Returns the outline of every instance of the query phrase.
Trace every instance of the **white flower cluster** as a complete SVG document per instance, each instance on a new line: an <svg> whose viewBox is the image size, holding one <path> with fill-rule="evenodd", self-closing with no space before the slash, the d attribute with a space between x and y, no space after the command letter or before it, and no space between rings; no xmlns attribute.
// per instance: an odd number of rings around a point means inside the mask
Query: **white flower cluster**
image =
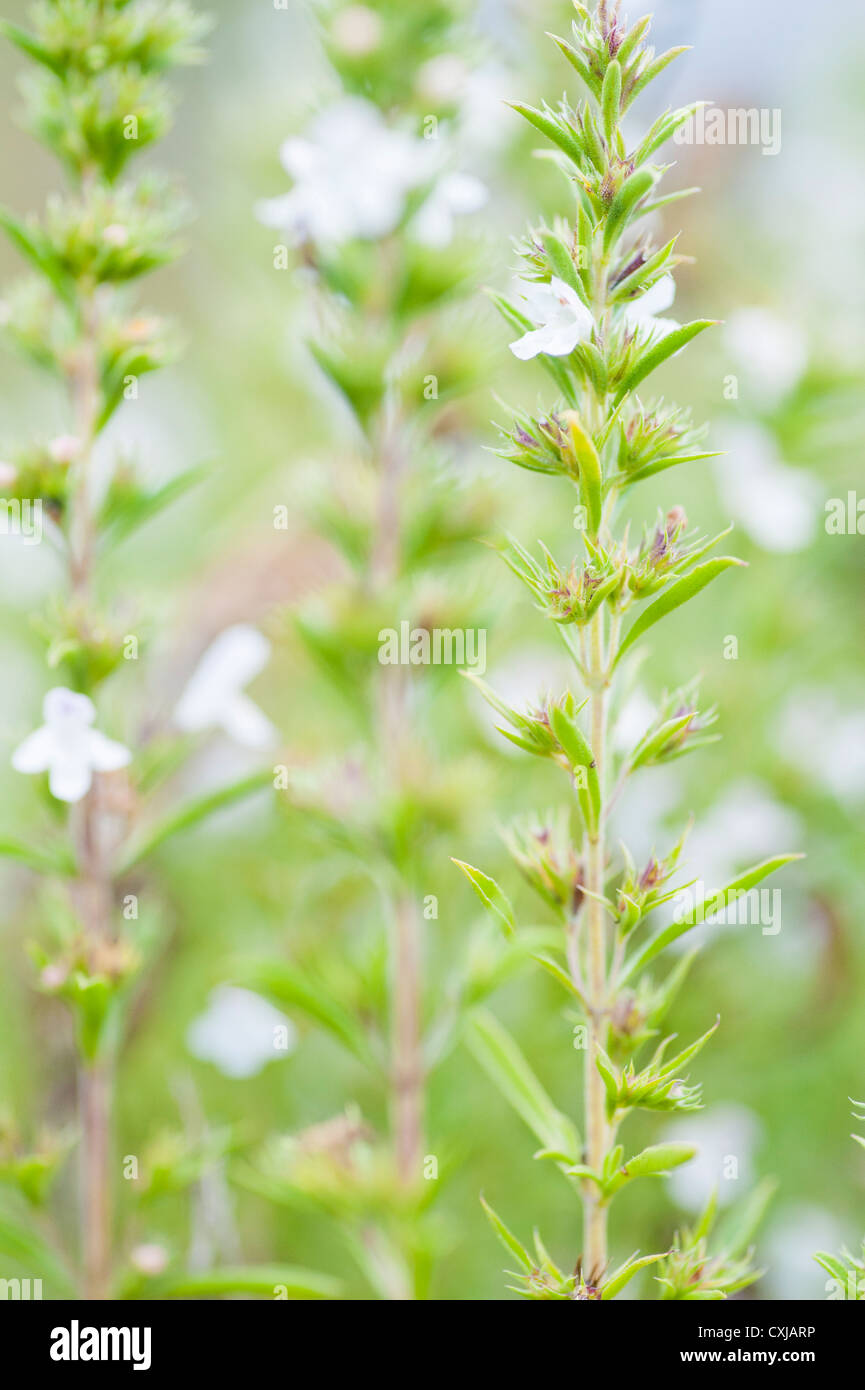
<svg viewBox="0 0 865 1390"><path fill-rule="evenodd" d="M409 235L422 244L441 249L452 241L456 216L477 211L486 203L487 191L482 182L471 175L446 170L443 142L420 139L387 123L376 106L358 97L344 97L317 116L306 135L288 138L280 150L281 163L294 183L289 193L257 203L256 214L261 222L288 236L295 245L307 240L328 249L355 239L374 240L391 234L403 220L410 194L426 189L426 195L408 225Z"/></svg>

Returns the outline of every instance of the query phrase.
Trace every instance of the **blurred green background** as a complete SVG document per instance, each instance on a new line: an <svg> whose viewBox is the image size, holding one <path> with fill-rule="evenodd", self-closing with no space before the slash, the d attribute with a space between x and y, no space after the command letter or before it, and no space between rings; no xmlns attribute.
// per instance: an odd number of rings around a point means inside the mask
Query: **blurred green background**
<svg viewBox="0 0 865 1390"><path fill-rule="evenodd" d="M701 185L702 194L667 211L665 225L695 261L680 272L676 315L725 321L664 371L664 391L712 422L711 445L731 454L643 485L628 504L638 521L678 503L706 533L735 521L735 551L750 563L664 626L620 714L630 729L650 700L701 671L703 699L719 705L722 741L694 758L643 775L619 806L618 831L638 856L668 847L692 811L691 871L705 880L788 847L808 855L782 878L782 931L716 926L674 1013L677 1032L696 1035L720 1012L723 1025L697 1065L707 1108L676 1123L676 1134L703 1144L703 1157L674 1184L643 1184L619 1200L611 1234L616 1255L665 1248L676 1212L692 1213L717 1179L725 1202L770 1173L780 1185L758 1248L766 1274L753 1297L820 1298L824 1282L811 1251L856 1242L865 1224L865 1155L849 1142L848 1096L865 1096L865 840L865 676L858 620L865 596L862 536L826 534L825 503L860 487L864 415L861 250L865 208L858 171L864 112L865 13L851 0L814 12L803 0L659 0L657 46L695 45L651 93L674 106L705 93L716 106L780 109L783 144L774 157L753 146L676 146L674 186ZM289 764L350 747L358 731L297 642L289 611L330 584L337 559L304 523L303 501L353 444L303 344L315 323L304 277L273 270L271 235L252 218L255 200L284 190L277 149L329 89L303 6L277 11L268 0L209 4L216 21L208 65L181 76L178 121L154 160L177 175L194 209L183 258L148 284L148 303L178 319L186 341L182 361L147 383L110 429L114 448L134 452L155 479L202 460L213 464L209 482L126 548L117 588L149 615L156 674L143 692L130 677L114 688L120 725L170 700L208 639L231 622L251 620L271 636L275 657L253 694L282 732ZM297 1047L250 1079L233 1080L188 1053L186 1031L241 955L289 955L335 974L376 939L378 904L357 870L322 844L303 814L262 800L178 841L162 856L158 891L141 896L157 967L137 1003L119 1091L119 1152L139 1154L164 1129L230 1126L240 1149L329 1118L353 1099L377 1123L382 1099L337 1048L299 1019ZM579 1247L579 1214L559 1174L532 1160L534 1142L464 1050L456 1049L433 1078L428 1117L430 1151L455 1158L446 1196L449 1247L432 1290L437 1298L502 1298L501 1257L477 1203L480 1190L522 1235L537 1224L555 1257L570 1265ZM500 749L467 684L446 667L421 699L430 744L454 771L452 796L464 798L465 829L430 844L428 889L440 904L427 945L433 1007L478 915L450 854L495 873L532 922L538 918L496 834L514 813L559 805L562 790L548 766ZM567 26L567 5L482 1L472 59L486 55L476 117L488 137L476 160L493 196L478 220L488 283L504 289L515 267L510 242L541 207L550 217L561 204L560 184L499 98L553 99L571 77L542 32ZM33 994L25 943L42 932L41 903L26 872L3 865L0 952L0 1102L32 1125L69 1121L74 1082L62 1009ZM489 349L489 377L464 409L477 432L444 482L479 511L478 536L504 528L567 559L574 539L568 486L516 471L492 457L494 392L532 407L544 385L540 369L519 369L479 288L473 318ZM218 1254L340 1271L360 1296L366 1291L326 1220L272 1206L218 1173L193 1207L167 1196L134 1233L177 1249L206 1231ZM0 537L0 733L9 753L33 724L47 679L30 620L59 578L50 550ZM556 642L492 552L468 545L457 573L487 627L488 681L508 698L564 679ZM577 1104L580 1066L556 984L528 970L492 999L561 1108ZM53 164L15 124L17 55L1 50L0 191L16 212L40 207L57 180ZM62 398L5 352L0 367L0 452L68 427ZM37 789L12 771L0 758L0 830L44 822ZM216 782L245 766L228 744L211 748L188 776ZM669 1126L644 1117L633 1123L632 1142L651 1142ZM288 532L273 529L273 508L286 503L293 516ZM0 248L0 285L19 269L7 247ZM739 1179L721 1177L726 1156L738 1158ZM61 1221L73 1228L70 1176ZM26 7L6 0L5 16L20 20Z"/></svg>

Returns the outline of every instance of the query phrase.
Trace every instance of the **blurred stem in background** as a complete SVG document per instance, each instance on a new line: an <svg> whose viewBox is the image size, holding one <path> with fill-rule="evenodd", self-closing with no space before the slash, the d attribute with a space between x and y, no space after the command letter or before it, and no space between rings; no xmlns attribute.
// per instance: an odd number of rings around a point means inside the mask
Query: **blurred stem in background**
<svg viewBox="0 0 865 1390"><path fill-rule="evenodd" d="M298 630L313 657L363 726L365 742L360 754L347 754L338 780L361 786L357 804L334 810L295 780L292 800L313 807L337 843L346 844L378 889L387 938L386 998L366 998L366 980L336 999L294 963L263 962L251 969L250 983L267 988L276 1001L310 1012L319 1023L348 1008L352 1020L349 1046L361 1055L383 1091L389 1131L384 1141L351 1114L297 1135L283 1159L265 1161L264 1189L290 1203L299 1187L337 1217L366 1275L382 1298L426 1298L442 1239L428 1212L442 1184L438 1154L425 1155L427 1075L454 1042L457 1016L449 999L446 1026L434 1039L428 1016L438 1004L430 987L426 914L432 837L463 811L446 780L452 773L436 744L427 691L445 672L424 670L434 659L405 652L403 630L430 647L439 628L465 640L471 597L456 590L460 549L477 533L470 492L457 478L459 507L453 502L454 481L471 426L459 403L480 376L481 351L458 311L479 271L477 253L460 224L487 197L484 185L460 166L460 72L470 43L461 0L434 0L415 6L384 0L361 6L336 2L320 6L322 43L343 90L311 117L305 133L284 142L281 159L293 182L288 194L261 202L257 216L288 240L307 275L313 272L320 330L309 345L329 387L347 407L348 462L323 483L312 517L340 550L349 574L298 615ZM364 930L353 915L350 954L358 957ZM340 1193L321 1190L330 1164ZM312 1145L318 1156L318 1172L304 1164Z"/></svg>
<svg viewBox="0 0 865 1390"><path fill-rule="evenodd" d="M2 853L42 872L42 936L34 951L42 992L65 1000L75 1022L80 1153L80 1277L73 1279L39 1215L68 1146L51 1136L33 1153L18 1139L2 1170L36 1214L12 1246L33 1251L57 1296L73 1288L86 1299L172 1295L189 1289L187 1274L163 1245L127 1246L155 1192L189 1188L214 1159L208 1143L162 1144L162 1154L129 1155L129 1198L140 1205L131 1221L117 1229L117 1156L113 1150L116 1072L130 1024L130 998L157 935L158 895L150 890L139 914L139 866L166 841L240 798L273 784L270 767L164 811L165 785L195 747L179 736L179 723L139 737L133 751L93 728L104 686L125 669L139 675L139 637L128 630L123 562L115 559L118 545L203 476L198 468L154 488L102 435L123 402L138 402L141 376L167 363L173 352L165 324L138 311L130 287L174 256L184 210L166 182L152 175L129 177L129 162L164 134L172 112L165 72L201 59L200 41L209 26L182 0L84 0L73 6L34 6L31 31L3 21L0 30L36 67L26 86L28 125L58 157L68 176L67 190L51 196L43 217L22 219L0 207L0 224L29 265L31 277L12 289L4 307L4 330L17 350L64 383L73 432L22 450L6 468L8 490L16 500L37 506L65 568L65 579L38 620L48 669L64 677L44 698L44 722L14 751L13 766L18 772L47 776L49 796L69 808L64 819L41 825L37 847L16 836L2 837ZM212 1294L285 1288L285 1297L325 1297L337 1286L308 1271L276 1267L209 1270L205 1283ZM122 704L130 731L147 690L139 680Z"/></svg>

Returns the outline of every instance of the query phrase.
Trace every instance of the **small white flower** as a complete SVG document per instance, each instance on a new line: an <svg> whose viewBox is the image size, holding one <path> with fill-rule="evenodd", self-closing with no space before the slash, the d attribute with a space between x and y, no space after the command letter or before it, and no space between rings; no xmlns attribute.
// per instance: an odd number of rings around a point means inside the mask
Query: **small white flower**
<svg viewBox="0 0 865 1390"><path fill-rule="evenodd" d="M439 250L449 245L453 237L456 216L474 213L484 206L488 197L488 190L481 180L464 173L452 172L439 179L410 225L411 235L422 244Z"/></svg>
<svg viewBox="0 0 865 1390"><path fill-rule="evenodd" d="M768 551L779 553L793 553L810 545L817 527L820 489L816 481L804 468L792 468L780 459L773 437L761 426L744 423L728 428L722 442L729 453L715 463L715 471L721 496L726 507L754 541Z"/></svg>
<svg viewBox="0 0 865 1390"><path fill-rule="evenodd" d="M187 1034L187 1047L194 1057L213 1064L228 1077L241 1079L255 1075L269 1062L284 1055L295 1046L296 1035L293 1025L285 1016L259 995L246 989L224 985L211 992L206 1010L190 1024Z"/></svg>
<svg viewBox="0 0 865 1390"><path fill-rule="evenodd" d="M252 748L267 748L277 740L276 729L254 702L244 693L244 689L267 665L271 652L270 642L255 628L246 624L237 624L224 630L205 652L193 673L175 709L174 720L178 727L190 733L220 728L240 745Z"/></svg>
<svg viewBox="0 0 865 1390"><path fill-rule="evenodd" d="M355 57L365 56L379 47L383 36L383 26L381 18L374 11L363 5L358 4L349 6L334 17L331 31L334 42L343 52Z"/></svg>
<svg viewBox="0 0 865 1390"><path fill-rule="evenodd" d="M680 326L677 321L661 317L663 311L669 308L674 301L676 289L675 282L671 274L662 277L644 294L627 305L625 311L625 323L631 331L642 329L658 333L662 337Z"/></svg>
<svg viewBox="0 0 865 1390"><path fill-rule="evenodd" d="M375 105L352 96L339 101L318 116L306 137L290 137L281 148L281 162L295 184L287 195L257 203L256 214L261 222L286 234L296 242L308 239L323 245L339 245L354 238L373 239L392 233L402 217L408 192L431 177L438 156L432 145L388 125Z"/></svg>
<svg viewBox="0 0 865 1390"><path fill-rule="evenodd" d="M761 1125L755 1113L740 1104L722 1104L693 1117L689 1115L672 1122L661 1136L661 1142L688 1142L697 1145L697 1153L692 1160L674 1169L667 1179L675 1202L686 1211L696 1212L702 1209L713 1190L717 1189L719 1205L723 1206L746 1193L753 1183L754 1152L761 1138Z"/></svg>
<svg viewBox="0 0 865 1390"><path fill-rule="evenodd" d="M15 770L29 775L49 771L49 787L53 796L69 803L81 800L90 789L94 772L111 772L126 766L132 758L129 750L92 728L97 711L89 697L58 686L47 693L43 705L44 725L28 736L12 755L12 765Z"/></svg>
<svg viewBox="0 0 865 1390"><path fill-rule="evenodd" d="M528 315L538 326L510 344L511 351L521 360L528 360L542 353L554 356L564 356L572 352L579 342L588 339L594 326L592 315L574 290L557 277L553 277L550 283L521 282L521 295L527 307Z"/></svg>
<svg viewBox="0 0 865 1390"><path fill-rule="evenodd" d="M67 464L73 462L79 454L82 446L81 441L78 437L70 435L61 435L52 440L48 447L50 455L53 461L59 464Z"/></svg>
<svg viewBox="0 0 865 1390"><path fill-rule="evenodd" d="M755 394L769 405L776 403L795 386L807 365L808 351L805 335L799 327L778 317L766 309L752 307L739 310L732 314L724 329L725 342L746 372L749 385L755 388Z"/></svg>

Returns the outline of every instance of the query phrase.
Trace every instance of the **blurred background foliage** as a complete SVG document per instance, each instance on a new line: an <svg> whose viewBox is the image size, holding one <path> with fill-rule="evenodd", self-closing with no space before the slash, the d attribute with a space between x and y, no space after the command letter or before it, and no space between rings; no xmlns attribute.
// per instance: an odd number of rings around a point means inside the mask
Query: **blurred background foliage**
<svg viewBox="0 0 865 1390"><path fill-rule="evenodd" d="M859 74L865 47L865 15L853 0L814 12L803 0L658 0L656 46L695 45L651 92L673 106L705 94L715 106L781 109L782 149L770 158L755 145L676 146L677 183L704 191L667 211L664 224L696 262L680 271L676 315L724 320L695 350L665 366L665 390L712 422L712 442L730 456L662 477L635 490L629 505L638 522L676 503L707 533L734 519L737 552L750 563L660 630L621 718L638 723L647 701L702 670L704 699L719 705L722 740L696 757L645 773L619 807L618 829L637 856L666 847L683 810L697 817L688 859L709 887L724 870L789 847L809 856L783 876L781 932L718 925L674 1011L679 1033L696 1036L719 1011L723 1025L693 1073L703 1082L706 1110L676 1122L676 1136L701 1142L704 1155L673 1183L646 1184L621 1197L612 1233L615 1256L664 1247L676 1210L690 1216L716 1180L724 1202L771 1173L780 1186L758 1247L766 1275L751 1297L820 1298L825 1280L810 1254L856 1240L865 1220L865 1155L849 1142L848 1097L865 1093L863 809L865 802L865 675L858 621L865 582L862 536L826 534L825 503L860 487L864 414L861 251L865 205L856 171L865 111ZM273 235L253 220L254 201L285 188L277 148L333 90L306 7L210 0L216 21L208 64L181 75L179 117L158 161L171 166L195 210L184 258L153 278L148 301L180 323L185 355L125 405L110 429L114 447L137 456L156 481L200 461L209 479L125 549L118 587L147 612L160 675L148 699L170 699L212 636L233 621L256 622L273 640L274 658L253 693L283 734L285 764L305 767L362 738L351 700L339 699L309 657L291 615L330 587L342 562L309 522L326 486L351 487L354 442L348 420L306 350L316 319L304 275L273 269ZM352 989L359 960L374 992L378 900L363 875L284 799L275 810L265 799L221 816L165 850L150 913L157 967L137 1005L119 1088L118 1151L139 1155L177 1130L231 1152L197 1183L192 1211L169 1191L139 1214L136 1238L177 1247L201 1239L223 1258L303 1264L341 1274L359 1297L369 1289L346 1261L337 1230L310 1210L275 1207L239 1180L267 1137L324 1122L353 1102L379 1125L381 1098L359 1066L299 1017L295 1049L242 1081L190 1056L186 1034L214 989L262 954L301 961ZM579 1212L558 1174L532 1162L533 1141L464 1050L456 1048L432 1079L427 1144L446 1169L446 1252L434 1278L434 1298L501 1298L501 1259L477 1200L481 1189L517 1231L538 1222L554 1257L570 1268L580 1248ZM560 786L547 766L502 749L472 689L448 666L417 683L417 715L441 764L444 825L459 811L463 827L425 845L424 892L438 898L438 919L429 922L429 1008L446 999L449 975L479 926L475 900L449 855L481 865L513 893L527 923L539 919L497 836L515 813L558 805ZM487 283L501 290L515 269L508 237L561 205L560 180L502 100L553 98L564 72L543 31L565 32L570 13L561 0L481 0L466 47L463 100L474 103L472 165L492 193L477 221ZM570 488L521 474L484 450L495 442L493 391L533 409L545 382L510 359L506 333L479 292L469 319L488 357L475 389L459 406L461 443L429 491L430 556L442 517L431 501L443 488L469 539L508 529L529 546L540 536L565 561L573 544ZM63 1010L33 993L26 944L43 930L27 871L3 864L0 952L0 1103L25 1131L71 1123L74 1082ZM562 684L567 674L558 648L496 556L467 539L449 576L428 566L442 626L458 626L467 607L487 632L488 681L507 698ZM9 752L33 723L47 681L30 620L58 582L51 551L0 536L0 731ZM528 969L496 991L493 1004L562 1108L574 1104L579 1063L556 984ZM15 124L18 55L1 49L0 190L17 212L40 207L56 181L52 163ZM4 352L0 374L0 453L67 427L61 402L35 373ZM12 772L0 759L0 833L38 822L38 789ZM216 740L186 775L211 784L243 771L248 755ZM656 1142L665 1122L645 1117L632 1142ZM11 250L0 247L0 285L17 269ZM5 17L22 22L26 6L6 0ZM287 532L272 525L281 504L292 516ZM738 1158L738 1180L722 1177L726 1156Z"/></svg>

